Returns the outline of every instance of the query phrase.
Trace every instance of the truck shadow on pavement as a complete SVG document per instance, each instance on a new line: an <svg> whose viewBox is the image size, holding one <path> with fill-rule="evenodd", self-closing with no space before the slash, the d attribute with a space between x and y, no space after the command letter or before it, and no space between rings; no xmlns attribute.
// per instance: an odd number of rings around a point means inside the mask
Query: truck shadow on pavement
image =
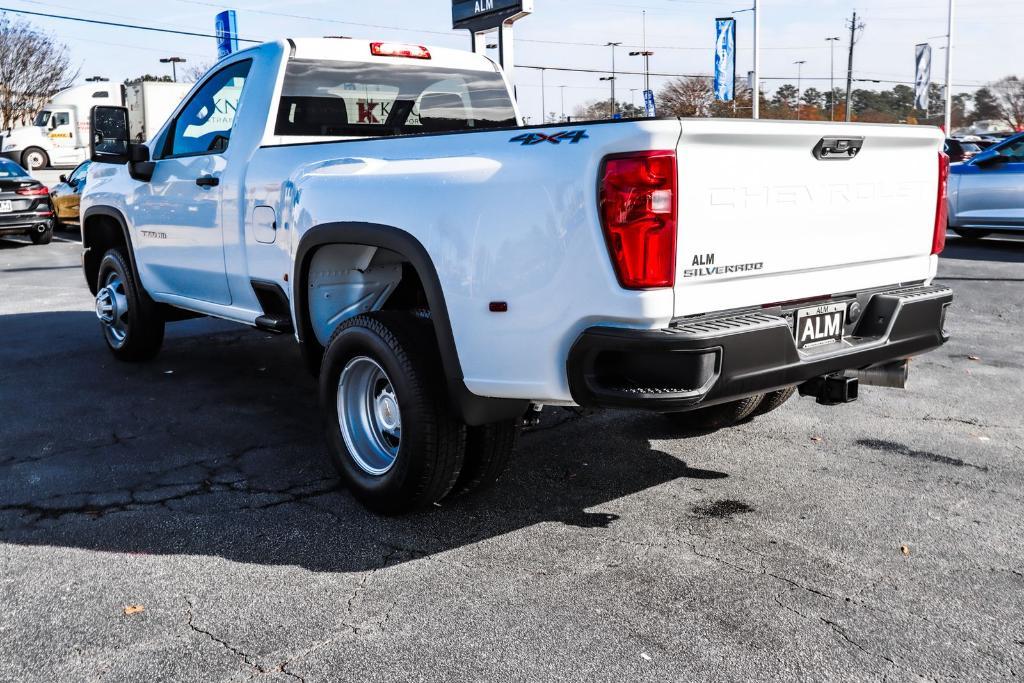
<svg viewBox="0 0 1024 683"><path fill-rule="evenodd" d="M1007 235L995 235L979 240L971 240L960 238L951 238L947 240L946 246L941 256L942 259L950 259L993 262L1002 263L1024 263L1024 241L1010 239L1006 239Z"/></svg>
<svg viewBox="0 0 1024 683"><path fill-rule="evenodd" d="M7 360L0 369L0 397L5 422L0 448L0 542L126 553L209 555L247 563L300 566L315 571L363 571L442 552L547 521L589 528L615 524L616 514L591 510L628 495L681 478L716 480L727 474L690 468L683 460L652 449L643 429L620 429L624 415L631 421L659 421L659 417L611 412L578 420L564 410L546 418L538 430L525 434L509 471L494 489L450 500L431 512L387 519L367 512L341 487L327 459L313 379L306 373L293 340L248 330L200 320L172 325L161 356L147 364L129 365L116 362L104 348L95 319L88 311L0 316L0 340Z"/></svg>

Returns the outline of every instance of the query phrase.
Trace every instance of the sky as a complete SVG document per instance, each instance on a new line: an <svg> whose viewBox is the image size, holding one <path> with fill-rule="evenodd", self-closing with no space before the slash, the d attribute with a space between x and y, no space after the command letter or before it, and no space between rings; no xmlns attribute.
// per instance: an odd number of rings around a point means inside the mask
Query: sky
<svg viewBox="0 0 1024 683"><path fill-rule="evenodd" d="M617 70L642 72L642 59L626 54L643 44L645 9L647 46L654 51L651 72L667 74L710 74L713 67L714 18L734 15L738 22L738 74L746 74L752 65L752 24L750 12L731 13L752 6L752 0L535 0L535 13L515 24L517 65L611 70L611 42L622 42L616 57ZM836 87L844 87L849 36L848 19L855 9L865 25L856 42L854 72L856 78L912 82L914 73L914 44L929 41L933 47L933 78L944 82L947 0L760 0L762 87L770 92L785 82L796 84L799 60L802 86L829 89L830 45L834 45ZM69 1L0 0L0 7L213 34L214 17L221 9L236 9L240 37L257 40L332 35L400 41L469 49L469 33L451 30L451 0L292 0L288 1L244 0L234 5L210 0L108 0L76 4ZM147 73L170 72L159 58L178 55L192 64L210 64L216 60L216 40L95 25L41 17L25 17L69 46L75 67L80 65L82 77L101 75L117 81ZM954 92L970 91L1013 72L1024 77L1024 40L1007 37L1024 35L1024 0L956 0L953 78ZM580 104L609 96L608 84L598 81L603 74L544 71L543 100L540 70L516 68L514 77L523 113L538 123L544 110L568 113ZM621 74L616 81L619 100L642 103L643 75ZM889 88L894 84L868 82L854 87ZM657 90L669 78L655 75L651 85ZM842 39L832 44L825 40L832 35Z"/></svg>

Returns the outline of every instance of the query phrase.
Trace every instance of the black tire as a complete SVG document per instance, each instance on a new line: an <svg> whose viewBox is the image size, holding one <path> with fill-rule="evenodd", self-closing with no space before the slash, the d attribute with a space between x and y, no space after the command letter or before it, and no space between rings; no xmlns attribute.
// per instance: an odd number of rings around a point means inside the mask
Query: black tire
<svg viewBox="0 0 1024 683"><path fill-rule="evenodd" d="M957 228L953 228L954 233L965 240L972 241L981 239L990 235L991 231L979 229Z"/></svg>
<svg viewBox="0 0 1024 683"><path fill-rule="evenodd" d="M397 514L427 507L439 501L453 489L459 477L465 454L466 428L451 412L432 326L404 312L378 312L348 319L334 332L324 355L320 377L320 399L324 412L331 460L355 497L370 509L383 514ZM357 446L361 437L348 429L344 435L339 410L339 389L351 387L356 392L356 381L339 384L347 368L367 366L368 362L384 373L386 387L398 408L399 436L390 462L372 472L371 459L380 455L371 448L357 449L359 453L352 454L345 442L348 437ZM351 415L355 415L362 401L345 402ZM373 427L361 430L367 435L362 443L372 443ZM372 400L366 399L366 413L373 413ZM348 416L346 425L359 421ZM372 415L363 425L371 425Z"/></svg>
<svg viewBox="0 0 1024 683"><path fill-rule="evenodd" d="M44 169L50 167L50 160L45 150L37 147L29 147L22 153L21 160L21 165L30 172L34 169ZM33 158L40 159L42 163L34 165L31 162Z"/></svg>
<svg viewBox="0 0 1024 683"><path fill-rule="evenodd" d="M688 431L703 432L716 431L740 422L754 414L764 397L763 395L756 395L742 399L685 412L669 413L664 414L673 424Z"/></svg>
<svg viewBox="0 0 1024 683"><path fill-rule="evenodd" d="M49 227L42 232L39 232L34 229L30 232L30 238L33 244L38 245L44 245L49 244L52 240L54 232L53 227Z"/></svg>
<svg viewBox="0 0 1024 683"><path fill-rule="evenodd" d="M796 386L767 393L760 404L754 412L755 416L765 415L777 409L787 402L796 392Z"/></svg>
<svg viewBox="0 0 1024 683"><path fill-rule="evenodd" d="M98 303L108 286L117 291L127 304L127 311L122 313L119 307L114 310L114 322L100 322L108 348L119 361L134 362L149 360L156 356L162 345L165 329L165 322L156 305L139 286L127 259L120 249L108 250L99 264L97 280Z"/></svg>
<svg viewBox="0 0 1024 683"><path fill-rule="evenodd" d="M455 490L461 493L467 493L493 485L505 470L515 449L519 433L519 421L514 419L480 426L467 428L465 460Z"/></svg>

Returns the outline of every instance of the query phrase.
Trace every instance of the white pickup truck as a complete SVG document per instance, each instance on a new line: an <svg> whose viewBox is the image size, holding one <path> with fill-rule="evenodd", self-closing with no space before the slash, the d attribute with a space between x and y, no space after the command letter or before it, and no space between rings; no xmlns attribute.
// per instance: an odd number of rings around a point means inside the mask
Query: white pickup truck
<svg viewBox="0 0 1024 683"><path fill-rule="evenodd" d="M826 404L856 399L858 383L901 385L907 358L942 345L951 290L931 284L945 237L947 162L935 127L673 118L524 127L501 70L484 56L443 49L345 39L304 39L269 43L230 55L197 84L154 138L132 145L126 111L114 106L93 109L93 163L82 205L85 273L108 346L120 360L150 359L161 346L165 322L200 313L295 336L310 367L317 373L332 458L354 494L371 508L389 513L422 507L497 479L512 450L518 423L540 405L638 408L659 411L683 426L717 427L775 408L799 389Z"/></svg>

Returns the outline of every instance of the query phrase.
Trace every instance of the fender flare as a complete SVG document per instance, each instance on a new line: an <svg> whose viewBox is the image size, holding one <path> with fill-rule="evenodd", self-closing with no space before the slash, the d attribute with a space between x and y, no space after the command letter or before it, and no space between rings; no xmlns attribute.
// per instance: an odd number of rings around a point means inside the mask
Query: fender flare
<svg viewBox="0 0 1024 683"><path fill-rule="evenodd" d="M130 265L136 282L141 283L130 232L127 226L127 222L122 212L112 207L99 205L87 208L81 217L81 231L83 250L83 274L87 276L87 271L85 267L85 260L93 245L89 244L88 233L88 225L89 219L95 216L103 216L113 219L119 227L123 236ZM90 282L86 276L87 284L91 292L95 294L96 282Z"/></svg>
<svg viewBox="0 0 1024 683"><path fill-rule="evenodd" d="M319 357L324 352L313 331L309 310L308 275L313 255L318 248L330 244L356 244L377 247L398 253L411 264L423 285L430 310L443 368L453 406L464 421L472 426L520 417L530 405L527 400L487 398L472 394L466 387L443 290L431 257L419 240L407 231L393 226L363 222L333 222L315 226L302 235L294 259L293 287L296 334L306 360Z"/></svg>

